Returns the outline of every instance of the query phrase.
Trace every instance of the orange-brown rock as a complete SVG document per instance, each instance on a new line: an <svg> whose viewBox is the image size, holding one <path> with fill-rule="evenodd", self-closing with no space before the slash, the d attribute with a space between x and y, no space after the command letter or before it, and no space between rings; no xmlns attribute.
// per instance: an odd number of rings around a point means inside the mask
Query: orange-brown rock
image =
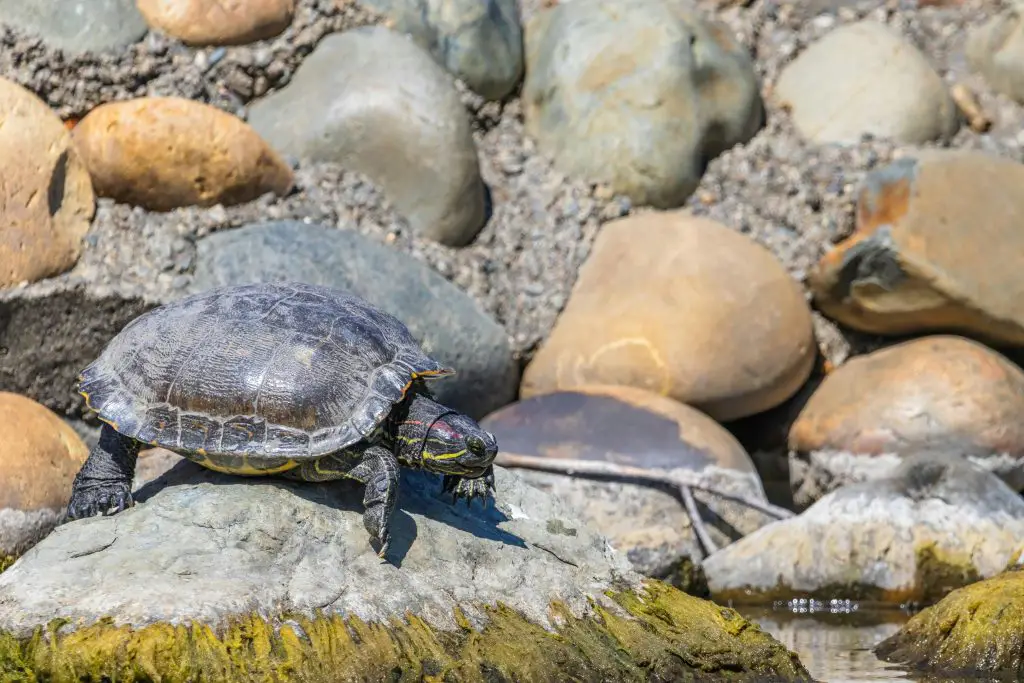
<svg viewBox="0 0 1024 683"><path fill-rule="evenodd" d="M920 152L917 159L903 158L868 175L858 197L856 233L825 256L808 278L817 306L829 316L854 329L880 334L904 334L928 331L961 333L998 344L1024 345L1024 288L1019 255L1024 249L1024 193L1024 165L982 152Z"/></svg>
<svg viewBox="0 0 1024 683"><path fill-rule="evenodd" d="M604 224L554 329L525 371L520 394L525 397L586 384L612 384L643 388L693 406L719 420L730 420L770 409L787 399L808 379L816 354L810 311L798 284L768 250L732 229L682 211L644 213Z"/></svg>
<svg viewBox="0 0 1024 683"><path fill-rule="evenodd" d="M74 265L81 253L83 239L90 225L95 203L89 176L60 118L37 95L9 80L0 78L0 167L0 288L26 281L33 281L62 273Z"/></svg>
<svg viewBox="0 0 1024 683"><path fill-rule="evenodd" d="M667 397L629 386L585 385L562 391L537 395L503 407L484 418L480 424L496 436L501 450L495 464L505 466L514 465L509 456L604 462L651 471L685 470L706 485L764 502L766 497L754 464L737 439L707 415ZM550 492L577 509L589 525L609 538L617 549L627 554L637 572L668 579L682 588L700 590L700 577L676 574L688 561L700 561L704 552L699 545L686 510L675 494L648 484L617 480L612 481L523 469L517 472L532 485ZM724 546L770 521L764 515L734 502L697 492L696 496L726 524L708 528L714 542Z"/></svg>
<svg viewBox="0 0 1024 683"><path fill-rule="evenodd" d="M798 451L834 450L860 454L901 453L932 447L949 447L964 454L983 455L1006 454L1017 458L1024 454L1024 371L998 353L964 337L936 335L905 342L852 359L827 376L802 409L789 432L789 448Z"/></svg>
<svg viewBox="0 0 1024 683"><path fill-rule="evenodd" d="M46 509L62 509L67 503L75 476L88 455L88 449L72 428L47 408L27 397L7 392L0 392L0 463L3 473L0 483L0 509L6 508L27 511Z"/></svg>
<svg viewBox="0 0 1024 683"><path fill-rule="evenodd" d="M191 45L239 45L270 38L279 34L291 23L295 8L295 0L137 0L137 6L149 26Z"/></svg>
<svg viewBox="0 0 1024 683"><path fill-rule="evenodd" d="M293 172L281 157L249 126L239 118L206 104L175 97L146 97L133 100L107 103L94 109L75 126L73 133L76 144L88 168L97 194L151 210L164 211L186 206L230 205L249 201L267 192L285 194L293 186Z"/></svg>

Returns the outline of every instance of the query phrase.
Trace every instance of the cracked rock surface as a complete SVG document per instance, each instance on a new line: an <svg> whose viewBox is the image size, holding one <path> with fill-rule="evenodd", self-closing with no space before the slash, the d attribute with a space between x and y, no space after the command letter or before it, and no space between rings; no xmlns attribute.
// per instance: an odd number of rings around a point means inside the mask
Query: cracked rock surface
<svg viewBox="0 0 1024 683"><path fill-rule="evenodd" d="M184 460L138 492L139 505L118 515L79 520L60 527L0 576L0 629L22 636L55 618L69 618L77 628L106 617L136 627L158 622L199 621L218 628L237 615L324 611L376 622L412 612L436 628L454 629L453 607L460 605L471 623L482 617L473 605L505 603L538 624L547 624L549 603L557 598L578 614L616 582L637 583L624 557L612 553L605 539L578 523L558 500L522 482L518 475L497 469L498 504L452 505L441 490L440 478L420 472L405 472L392 525L392 545L386 563L375 557L362 524L362 487L345 481L315 486L278 480L242 480L206 471Z"/></svg>

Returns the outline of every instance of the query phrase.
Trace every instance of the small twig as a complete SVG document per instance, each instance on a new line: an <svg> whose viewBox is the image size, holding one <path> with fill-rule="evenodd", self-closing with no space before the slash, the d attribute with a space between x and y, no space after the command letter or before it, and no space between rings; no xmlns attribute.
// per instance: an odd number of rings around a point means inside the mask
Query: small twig
<svg viewBox="0 0 1024 683"><path fill-rule="evenodd" d="M990 129L992 124L991 118L987 116L981 107L975 95L964 84L958 83L951 87L950 94L953 100L963 114L972 130L976 132L983 133Z"/></svg>
<svg viewBox="0 0 1024 683"><path fill-rule="evenodd" d="M690 517L692 527L706 557L719 549L717 545L711 537L698 510L691 488L687 486L681 486L680 491L684 505Z"/></svg>
<svg viewBox="0 0 1024 683"><path fill-rule="evenodd" d="M695 475L680 471L658 471L600 461L588 461L540 457L506 453L500 453L495 463L503 467L522 468L572 475L578 474L630 478L671 486L678 489L689 488L704 491L724 499L736 502L778 519L786 519L794 516L793 512L766 502L761 502L745 496L725 491L699 481Z"/></svg>

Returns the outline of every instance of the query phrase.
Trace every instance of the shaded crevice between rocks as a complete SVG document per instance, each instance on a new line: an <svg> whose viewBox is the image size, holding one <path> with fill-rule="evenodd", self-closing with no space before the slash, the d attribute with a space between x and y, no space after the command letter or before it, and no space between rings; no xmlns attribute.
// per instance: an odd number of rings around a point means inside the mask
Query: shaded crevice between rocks
<svg viewBox="0 0 1024 683"><path fill-rule="evenodd" d="M491 681L631 680L728 681L811 681L797 656L734 611L685 594L656 582L648 582L642 592L608 590L612 610L592 603L592 613L580 618L555 601L549 606L557 630L549 631L503 605L483 607L489 621L478 631L456 613L457 631L438 631L414 615L387 623L370 623L337 615L288 615L271 622L256 614L237 618L219 633L205 625L157 623L138 629L102 621L71 632L65 620L55 620L24 641L0 633L0 672L6 681L150 680L157 677L169 683L189 681L277 681L283 676L293 681L382 680L421 680L428 675L440 680Z"/></svg>

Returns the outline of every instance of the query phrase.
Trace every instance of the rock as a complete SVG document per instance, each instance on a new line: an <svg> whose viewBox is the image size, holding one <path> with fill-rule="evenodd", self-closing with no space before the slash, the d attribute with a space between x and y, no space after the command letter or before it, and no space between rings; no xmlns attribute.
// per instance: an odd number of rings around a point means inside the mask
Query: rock
<svg viewBox="0 0 1024 683"><path fill-rule="evenodd" d="M805 138L818 143L856 144L865 135L913 144L952 137L960 124L957 109L943 81L920 51L887 26L870 19L837 28L809 46L782 70L774 90L774 97L780 106L790 109L794 125Z"/></svg>
<svg viewBox="0 0 1024 683"><path fill-rule="evenodd" d="M53 529L68 502L74 477L88 455L85 445L75 432L56 415L35 401L17 394L0 391L0 465L4 474L0 483L0 564L9 558L19 556Z"/></svg>
<svg viewBox="0 0 1024 683"><path fill-rule="evenodd" d="M527 132L564 173L605 184L637 203L665 209L679 207L696 188L709 160L733 146L747 141L763 126L764 113L757 79L747 50L734 39L726 26L699 14L688 0L594 0L559 4L534 15L525 26L526 74L523 90L523 105Z"/></svg>
<svg viewBox="0 0 1024 683"><path fill-rule="evenodd" d="M769 251L741 234L712 221L679 211L646 213L604 223L556 325L525 370L521 390L522 398L590 383L634 386L666 395L701 410L717 420L730 420L766 410L787 400L808 379L816 354L810 311L799 285Z"/></svg>
<svg viewBox="0 0 1024 683"><path fill-rule="evenodd" d="M74 56L87 52L114 52L142 39L147 31L146 23L136 7L134 0L0 0L0 15L2 22L20 31L37 36L49 46Z"/></svg>
<svg viewBox="0 0 1024 683"><path fill-rule="evenodd" d="M12 81L0 77L0 149L4 150L0 164L0 287L7 287L25 281L33 281L62 273L75 264L81 253L82 243L94 212L94 195L88 174L72 143L71 137L56 114L36 95ZM0 16L4 6L0 0Z"/></svg>
<svg viewBox="0 0 1024 683"><path fill-rule="evenodd" d="M0 346L5 352L0 363L0 387L28 396L63 415L73 416L82 414L85 402L73 391L77 374L96 358L107 343L121 328L137 316L161 303L122 291L117 287L71 283L55 279L44 281L28 287L0 291Z"/></svg>
<svg viewBox="0 0 1024 683"><path fill-rule="evenodd" d="M686 595L659 582L642 583L604 539L576 521L567 507L497 467L498 506L453 506L436 476L405 470L389 562L381 562L367 544L361 518L361 485L342 482L320 485L227 477L185 461L140 492L140 504L118 515L85 519L62 526L0 576L0 623L4 647L35 667L38 679L56 673L76 679L89 671L118 681L134 670L162 680L250 679L283 670L296 679L316 678L331 670L331 680L422 679L429 676L454 680L613 680L684 679L699 674L712 680L810 679L797 657L730 609ZM54 640L31 637L56 618L68 620Z"/></svg>
<svg viewBox="0 0 1024 683"><path fill-rule="evenodd" d="M265 193L286 194L294 184L291 168L241 119L209 105L177 97L143 97L132 100L106 103L91 111L74 128L75 142L87 165L96 191L100 195L155 211L166 211L185 206L231 205L250 201Z"/></svg>
<svg viewBox="0 0 1024 683"><path fill-rule="evenodd" d="M941 447L952 448L1003 479L1015 490L1024 490L1024 427L1018 418L1024 411L1024 372L1001 355L976 342L954 336L932 336L909 341L850 360L828 375L804 406L789 431L790 467L796 504L805 505L838 486L879 477L897 466L904 452Z"/></svg>
<svg viewBox="0 0 1024 683"><path fill-rule="evenodd" d="M386 0L364 0L362 4L387 16L391 28L410 35L419 46L431 53L437 62L463 81L474 91L488 99L499 100L510 94L518 84L523 74L523 45L518 6L515 0Z"/></svg>
<svg viewBox="0 0 1024 683"><path fill-rule="evenodd" d="M981 74L992 88L1018 102L1024 102L1024 25L1019 7L1010 6L980 25L970 28L964 48L968 63L972 70Z"/></svg>
<svg viewBox="0 0 1024 683"><path fill-rule="evenodd" d="M705 559L703 566L713 598L718 601L767 602L797 598L850 599L892 604L935 601L954 589L1000 572L1021 549L1024 530L1024 500L1001 480L955 454L923 451L909 455L891 475L832 491L797 517L767 525Z"/></svg>
<svg viewBox="0 0 1024 683"><path fill-rule="evenodd" d="M333 162L365 175L377 183L418 234L449 246L463 246L473 239L485 222L485 192L470 121L451 76L410 39L380 26L371 26L326 36L296 71L289 85L250 106L249 120L253 127L281 152L306 160Z"/></svg>
<svg viewBox="0 0 1024 683"><path fill-rule="evenodd" d="M1024 201L1017 190L1024 181L1024 164L980 152L947 151L918 154L918 158L902 158L867 175L858 198L856 232L822 259L807 279L818 307L828 316L856 330L885 335L898 335L931 331L958 332L999 345L1024 345L1024 281L1019 276L1018 250L1024 249L1024 234L1018 229L1024 217Z"/></svg>
<svg viewBox="0 0 1024 683"><path fill-rule="evenodd" d="M282 32L291 22L295 9L295 0L187 0L138 0L138 8L149 25L190 45L239 45L272 38Z"/></svg>
<svg viewBox="0 0 1024 683"><path fill-rule="evenodd" d="M976 680L1020 680L1024 674L1024 640L1020 637L1024 626L1024 571L1018 570L1006 572L952 592L937 604L923 610L915 615L897 632L879 643L874 652L881 659L943 676L942 681L961 676Z"/></svg>
<svg viewBox="0 0 1024 683"><path fill-rule="evenodd" d="M514 400L520 375L505 329L491 319L467 294L420 261L352 231L294 222L270 222L215 233L198 241L193 291L222 286L267 281L295 280L349 290L402 320L427 352L456 369L457 375L432 381L430 387L443 403L477 418Z"/></svg>
<svg viewBox="0 0 1024 683"><path fill-rule="evenodd" d="M653 472L682 470L693 475L704 484L767 502L758 474L745 450L727 431L701 412L662 396L631 387L585 386L575 389L536 396L505 407L486 417L481 424L495 435L501 448L497 462L505 466L510 455L605 462L641 468ZM671 582L688 592L700 590L701 579L694 572L704 554L679 496L653 486L613 479L606 480L523 469L518 471L527 482L560 498L577 510L584 522L608 538L617 550L625 552L638 572ZM716 544L725 545L765 524L765 516L742 505L696 491L693 495L725 523L707 527Z"/></svg>
<svg viewBox="0 0 1024 683"><path fill-rule="evenodd" d="M159 478L183 460L182 456L163 448L148 448L139 452L133 485L133 491L137 491L149 483Z"/></svg>

